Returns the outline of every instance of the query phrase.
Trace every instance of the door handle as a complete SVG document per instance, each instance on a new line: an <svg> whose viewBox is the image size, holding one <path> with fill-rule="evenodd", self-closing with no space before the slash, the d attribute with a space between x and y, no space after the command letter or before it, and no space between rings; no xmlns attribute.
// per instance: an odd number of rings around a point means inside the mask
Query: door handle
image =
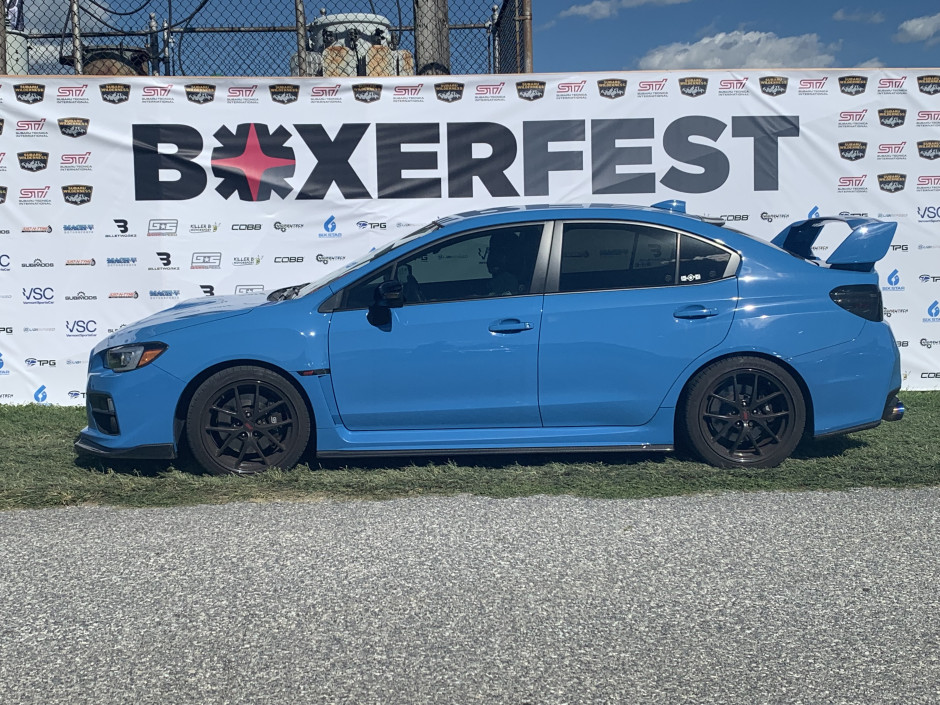
<svg viewBox="0 0 940 705"><path fill-rule="evenodd" d="M709 308L702 305L689 305L675 310L673 314L675 318L686 319L700 319L715 316L720 312L715 308Z"/></svg>
<svg viewBox="0 0 940 705"><path fill-rule="evenodd" d="M489 325L488 330L494 333L516 333L534 329L531 323L522 321L517 318L506 318L495 321Z"/></svg>

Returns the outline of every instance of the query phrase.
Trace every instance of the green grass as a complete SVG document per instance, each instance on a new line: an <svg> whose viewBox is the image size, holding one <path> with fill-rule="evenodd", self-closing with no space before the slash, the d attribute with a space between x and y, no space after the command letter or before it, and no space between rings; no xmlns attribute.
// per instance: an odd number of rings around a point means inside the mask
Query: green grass
<svg viewBox="0 0 940 705"><path fill-rule="evenodd" d="M805 443L779 468L719 470L672 454L555 454L483 456L355 462L316 462L287 471L275 470L250 478L205 475L189 461L105 462L76 457L71 443L84 424L84 409L70 407L0 406L0 509L33 508L80 505L167 506L244 501L343 499L376 499L466 493L497 497L567 494L603 498L633 498L727 491L784 490L834 490L858 487L908 487L940 484L940 456L935 449L940 422L940 392L910 392L900 395L909 409L903 421L860 433Z"/></svg>

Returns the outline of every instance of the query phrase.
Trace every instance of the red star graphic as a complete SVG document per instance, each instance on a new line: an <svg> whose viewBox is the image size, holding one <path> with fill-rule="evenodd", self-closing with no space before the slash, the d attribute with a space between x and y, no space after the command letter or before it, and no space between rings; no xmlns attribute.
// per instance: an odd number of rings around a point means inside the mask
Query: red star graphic
<svg viewBox="0 0 940 705"><path fill-rule="evenodd" d="M239 156L226 159L211 160L213 165L242 172L247 180L253 201L257 201L259 187L265 173L268 169L295 164L295 160L271 157L262 150L257 135L254 122L250 125L244 151Z"/></svg>

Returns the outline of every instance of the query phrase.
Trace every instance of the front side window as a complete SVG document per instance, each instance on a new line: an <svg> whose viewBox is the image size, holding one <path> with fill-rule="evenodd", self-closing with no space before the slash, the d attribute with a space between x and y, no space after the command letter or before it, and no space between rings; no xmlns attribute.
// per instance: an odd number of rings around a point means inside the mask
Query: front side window
<svg viewBox="0 0 940 705"><path fill-rule="evenodd" d="M524 295L531 291L534 271L543 230L543 223L493 228L447 239L411 254L387 268L351 286L346 292L344 308L365 308L372 304L375 287L383 281L396 278L402 283L405 304L428 303L480 298Z"/></svg>
<svg viewBox="0 0 940 705"><path fill-rule="evenodd" d="M675 284L677 237L675 232L636 224L616 223L566 223L563 227L558 290L564 292L666 286Z"/></svg>

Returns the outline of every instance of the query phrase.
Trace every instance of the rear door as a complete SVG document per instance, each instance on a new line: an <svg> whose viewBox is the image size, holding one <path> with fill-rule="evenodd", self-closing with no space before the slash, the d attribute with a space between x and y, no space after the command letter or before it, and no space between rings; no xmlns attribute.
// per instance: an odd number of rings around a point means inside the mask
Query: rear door
<svg viewBox="0 0 940 705"><path fill-rule="evenodd" d="M544 426L639 426L651 420L672 384L691 361L722 341L730 328L737 297L736 271L741 258L735 253L707 240L661 227L617 222L567 222L556 223L543 311L539 363L539 403Z"/></svg>

